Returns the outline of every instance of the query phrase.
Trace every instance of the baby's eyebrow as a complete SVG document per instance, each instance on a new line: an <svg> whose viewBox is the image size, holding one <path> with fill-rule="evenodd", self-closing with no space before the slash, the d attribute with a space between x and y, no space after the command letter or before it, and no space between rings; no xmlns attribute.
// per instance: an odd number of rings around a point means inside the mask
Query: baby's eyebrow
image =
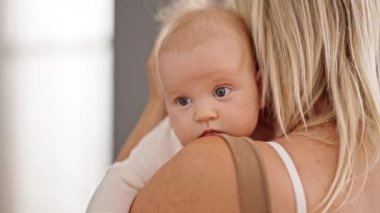
<svg viewBox="0 0 380 213"><path fill-rule="evenodd" d="M179 95L181 94L176 91L166 91L165 93L167 98L170 99L174 99L181 96L185 96L183 95Z"/></svg>
<svg viewBox="0 0 380 213"><path fill-rule="evenodd" d="M235 76L230 76L223 75L215 77L209 80L211 80L211 81L216 83L223 82L234 82L238 80L239 79Z"/></svg>

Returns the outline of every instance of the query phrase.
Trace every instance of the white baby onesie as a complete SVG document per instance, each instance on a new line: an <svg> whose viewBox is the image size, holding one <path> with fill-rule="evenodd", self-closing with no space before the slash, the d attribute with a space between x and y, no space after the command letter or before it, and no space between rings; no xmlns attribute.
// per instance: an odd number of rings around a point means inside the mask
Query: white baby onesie
<svg viewBox="0 0 380 213"><path fill-rule="evenodd" d="M123 213L128 212L132 204L133 200L136 196L139 190L143 188L146 182L156 173L159 168L163 165L183 147L170 125L169 119L167 117L162 121L152 130L148 133L132 151L128 159L121 162L116 162L108 168L103 178L92 197L86 212L89 213Z"/></svg>

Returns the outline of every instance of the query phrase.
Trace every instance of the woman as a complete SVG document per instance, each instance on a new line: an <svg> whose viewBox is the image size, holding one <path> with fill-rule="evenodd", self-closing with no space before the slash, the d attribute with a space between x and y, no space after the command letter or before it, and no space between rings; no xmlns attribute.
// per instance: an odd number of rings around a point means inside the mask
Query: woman
<svg viewBox="0 0 380 213"><path fill-rule="evenodd" d="M380 149L380 91L379 84L380 18L380 3L376 0L301 1L297 0L276 1L254 0L236 0L236 8L251 26L256 53L263 78L263 99L272 116L276 134L274 141L284 147L294 164L300 179L298 184L292 182L293 169L288 170L280 156L270 144L259 141L250 142L259 156L259 167L250 167L238 160L239 154L248 152L234 150L228 138L216 137L201 138L185 147L158 172L138 195L130 212L243 212L256 210L248 205L260 199L268 203L263 208L273 212L299 212L306 207L307 211L328 212L336 210L340 212L379 212L380 182L377 180L380 174L380 165L378 160ZM259 184L249 185L250 180L242 178L244 171L262 174L262 181L266 189L262 190ZM302 196L306 201L302 208ZM263 195L256 195L255 189Z"/></svg>

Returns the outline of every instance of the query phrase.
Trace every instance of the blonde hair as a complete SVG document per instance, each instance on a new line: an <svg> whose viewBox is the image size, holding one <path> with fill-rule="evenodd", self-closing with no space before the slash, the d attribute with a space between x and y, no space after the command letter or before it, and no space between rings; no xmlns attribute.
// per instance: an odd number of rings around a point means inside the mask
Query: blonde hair
<svg viewBox="0 0 380 213"><path fill-rule="evenodd" d="M379 86L380 16L380 0L317 0L313 1L303 0L281 0L276 1L256 0L235 0L236 8L251 26L252 34L259 66L262 71L263 81L263 98L273 115L279 136L285 135L298 129L307 129L314 126L331 122L335 124L339 138L339 156L335 176L328 192L317 208L326 211L336 205L337 197L346 193L345 199L341 204L346 203L353 185L358 169L356 161L360 153L364 153L366 160L366 169L364 176L368 173L371 167L378 161L380 150L380 90Z"/></svg>

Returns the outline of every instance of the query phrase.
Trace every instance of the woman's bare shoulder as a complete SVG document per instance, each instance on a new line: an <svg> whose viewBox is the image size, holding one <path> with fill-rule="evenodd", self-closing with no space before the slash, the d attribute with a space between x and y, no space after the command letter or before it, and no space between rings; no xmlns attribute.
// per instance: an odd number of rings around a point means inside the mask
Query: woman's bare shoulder
<svg viewBox="0 0 380 213"><path fill-rule="evenodd" d="M206 137L197 140L189 144L185 147L174 157L157 172L138 195L133 205L131 212L229 212L239 212L239 205L238 186L233 158L227 144L219 137Z"/></svg>

